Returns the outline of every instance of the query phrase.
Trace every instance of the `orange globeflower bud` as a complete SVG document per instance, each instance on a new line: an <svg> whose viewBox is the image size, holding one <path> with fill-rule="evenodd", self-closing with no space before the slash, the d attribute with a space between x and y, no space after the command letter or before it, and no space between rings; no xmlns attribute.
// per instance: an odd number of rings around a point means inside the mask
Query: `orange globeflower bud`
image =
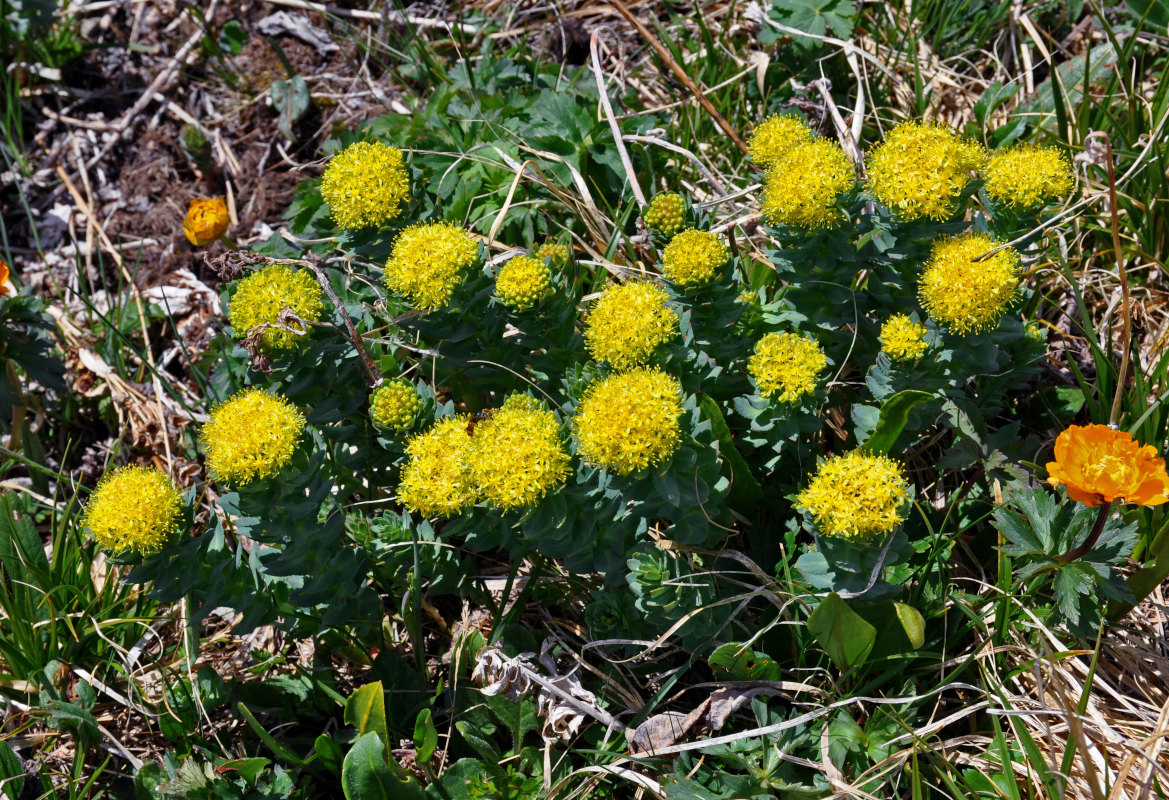
<svg viewBox="0 0 1169 800"><path fill-rule="evenodd" d="M186 218L183 223L183 232L190 243L197 247L206 245L225 235L229 224L229 216L226 204L220 196L213 198L197 198L190 201Z"/></svg>
<svg viewBox="0 0 1169 800"><path fill-rule="evenodd" d="M1156 450L1152 445L1140 446L1128 432L1113 430L1106 425L1094 424L1086 426L1071 426L1057 437L1055 445L1055 461L1046 465L1050 485L1065 484L1069 497L1091 507L1123 498L1123 502L1151 506L1169 502L1169 479L1163 458L1157 457Z"/></svg>
<svg viewBox="0 0 1169 800"><path fill-rule="evenodd" d="M4 260L0 259L0 296L8 292L10 288L10 284L9 280L10 274L10 268Z"/></svg>

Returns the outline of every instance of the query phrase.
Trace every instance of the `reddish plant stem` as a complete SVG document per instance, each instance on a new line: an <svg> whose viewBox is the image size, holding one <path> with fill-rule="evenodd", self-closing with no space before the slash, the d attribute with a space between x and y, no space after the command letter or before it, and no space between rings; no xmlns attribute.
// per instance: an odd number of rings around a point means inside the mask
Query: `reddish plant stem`
<svg viewBox="0 0 1169 800"><path fill-rule="evenodd" d="M1094 547L1103 531L1111 509L1112 501L1108 500L1102 504L1093 528L1084 542L1079 546L1061 556L1056 559L1059 563L1064 564L1078 559L1088 552Z"/></svg>
<svg viewBox="0 0 1169 800"><path fill-rule="evenodd" d="M354 346L361 360L366 373L366 382L371 387L375 387L383 379L380 371L364 346L363 342L343 304L332 289L327 277L322 270L309 260L269 258L268 263L274 263L295 264L310 269L325 293L338 311L344 322L349 334L348 338Z"/></svg>

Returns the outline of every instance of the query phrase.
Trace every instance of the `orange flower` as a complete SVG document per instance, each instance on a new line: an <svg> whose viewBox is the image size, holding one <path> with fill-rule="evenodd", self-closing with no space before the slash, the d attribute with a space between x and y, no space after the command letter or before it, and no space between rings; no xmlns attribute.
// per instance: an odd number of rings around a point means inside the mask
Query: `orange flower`
<svg viewBox="0 0 1169 800"><path fill-rule="evenodd" d="M5 261L0 258L0 296L8 292L11 286L9 281L10 273L9 267Z"/></svg>
<svg viewBox="0 0 1169 800"><path fill-rule="evenodd" d="M228 208L221 197L213 198L197 198L190 201L187 214L182 226L185 236L192 245L197 247L206 245L218 239L226 233L229 223Z"/></svg>
<svg viewBox="0 0 1169 800"><path fill-rule="evenodd" d="M1141 446L1126 432L1113 430L1106 425L1095 424L1087 426L1071 426L1057 437L1055 445L1055 461L1046 465L1050 485L1065 484L1069 497L1090 507L1122 498L1123 502L1144 505L1158 505L1169 501L1169 479L1163 458L1157 457L1156 450L1152 445Z"/></svg>

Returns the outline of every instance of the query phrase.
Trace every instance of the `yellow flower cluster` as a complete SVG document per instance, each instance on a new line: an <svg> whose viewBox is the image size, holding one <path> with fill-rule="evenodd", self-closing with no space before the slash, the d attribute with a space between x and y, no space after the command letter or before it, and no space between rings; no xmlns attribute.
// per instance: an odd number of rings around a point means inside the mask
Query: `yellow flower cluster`
<svg viewBox="0 0 1169 800"><path fill-rule="evenodd" d="M808 230L815 230L830 227L840 222L842 215L836 205L837 198L854 186L856 178L852 163L840 145L823 137L817 137L809 141L797 144L776 162L766 178L761 209L768 221L774 224L783 224Z"/></svg>
<svg viewBox="0 0 1169 800"><path fill-rule="evenodd" d="M682 412L681 386L676 379L657 369L637 368L595 382L587 389L578 406L573 422L574 433L581 457L587 462L620 475L626 475L666 461L671 457L681 441L679 419Z"/></svg>
<svg viewBox="0 0 1169 800"><path fill-rule="evenodd" d="M441 308L449 302L455 290L462 282L468 269L476 262L479 256L478 244L463 228L447 222L426 222L412 225L402 230L395 241L385 269L384 282L389 289L406 296L415 307L426 310Z"/></svg>
<svg viewBox="0 0 1169 800"><path fill-rule="evenodd" d="M321 189L322 198L330 207L332 218L341 228L356 229L385 224L398 216L410 195L409 178L400 149L378 142L356 142L332 157L326 166L322 176Z"/></svg>
<svg viewBox="0 0 1169 800"><path fill-rule="evenodd" d="M869 156L867 166L869 186L874 196L900 219L908 221L923 219L944 221L954 213L956 199L970 181L970 171L979 169L986 156L977 144L956 134L945 126L935 123L908 121L895 126Z"/></svg>
<svg viewBox="0 0 1169 800"><path fill-rule="evenodd" d="M658 346L679 335L679 316L667 305L668 296L665 290L649 282L638 281L624 284L614 284L607 287L594 305L587 320L584 335L586 346L597 361L608 362L614 369L625 370L646 363Z"/></svg>
<svg viewBox="0 0 1169 800"><path fill-rule="evenodd" d="M197 198L190 201L187 214L182 224L184 234L192 246L200 247L211 243L223 236L229 227L230 218L226 204L220 196L213 198Z"/></svg>
<svg viewBox="0 0 1169 800"><path fill-rule="evenodd" d="M729 251L716 234L691 228L677 234L662 251L663 275L676 285L685 289L695 288L710 283L714 278L718 270L726 263L730 256Z"/></svg>
<svg viewBox="0 0 1169 800"><path fill-rule="evenodd" d="M211 411L209 421L201 428L200 435L209 471L215 479L240 485L246 484L257 478L273 477L290 461L303 433L305 419L287 399L253 387L241 391Z"/></svg>
<svg viewBox="0 0 1169 800"><path fill-rule="evenodd" d="M287 307L299 317L309 322L319 320L324 309L322 288L309 270L295 270L284 264L272 264L238 282L230 303L229 318L236 338L245 338L254 327L262 324L278 322L281 311ZM269 328L262 333L261 345L269 350L293 347L297 337L288 331L277 328Z"/></svg>
<svg viewBox="0 0 1169 800"><path fill-rule="evenodd" d="M816 384L828 363L826 357L814 339L793 333L771 333L764 336L757 344L754 353L748 361L748 370L755 382L761 396L769 398L779 392L779 402L790 403L815 392Z"/></svg>
<svg viewBox="0 0 1169 800"><path fill-rule="evenodd" d="M928 348L926 341L927 330L924 325L911 319L907 314L895 314L887 319L882 326L880 334L881 350L894 360L916 360L922 356Z"/></svg>
<svg viewBox="0 0 1169 800"><path fill-rule="evenodd" d="M508 510L533 505L563 484L570 471L570 457L561 440L559 426L553 414L532 398L518 395L510 398L498 409L476 424L466 415L441 419L426 432L412 438L407 446L407 457L398 490L398 499L408 509L426 516L451 516L473 505L481 499L497 508Z"/></svg>
<svg viewBox="0 0 1169 800"><path fill-rule="evenodd" d="M416 389L412 384L404 380L392 380L384 383L373 393L370 405L370 415L374 423L384 428L403 430L411 425L422 407L422 402Z"/></svg>
<svg viewBox="0 0 1169 800"><path fill-rule="evenodd" d="M842 456L833 457L821 463L810 483L798 496L796 505L812 514L821 535L852 540L861 543L870 543L894 530L905 518L903 508L913 495L899 465L887 456L853 451Z"/></svg>
<svg viewBox="0 0 1169 800"><path fill-rule="evenodd" d="M792 115L773 115L768 117L755 128L748 143L748 153L753 162L762 169L769 170L776 166L779 162L790 150L798 145L810 142L813 138L812 132L803 121Z"/></svg>
<svg viewBox="0 0 1169 800"><path fill-rule="evenodd" d="M91 532L99 546L116 554L129 550L144 554L156 551L178 532L182 511L181 494L168 476L156 470L137 466L128 466L106 475L99 483L85 508L83 526Z"/></svg>
<svg viewBox="0 0 1169 800"><path fill-rule="evenodd" d="M659 233L667 237L671 237L681 229L685 221L685 203L683 197L675 192L665 192L658 194L651 198L643 215L646 226L651 230Z"/></svg>
<svg viewBox="0 0 1169 800"><path fill-rule="evenodd" d="M535 305L552 292L551 274L548 266L543 260L527 256L518 256L509 260L500 270L496 280L496 294L500 301L509 307L518 310L523 310Z"/></svg>
<svg viewBox="0 0 1169 800"><path fill-rule="evenodd" d="M1009 247L980 262L972 260L1002 244L986 235L970 233L955 237L946 237L934 243L919 284L918 295L923 307L932 318L952 332L962 335L990 330L997 325L1014 299L1018 289L1018 254Z"/></svg>
<svg viewBox="0 0 1169 800"><path fill-rule="evenodd" d="M399 501L408 509L428 517L439 516L448 517L474 504L479 496L466 468L471 439L467 434L468 416L461 415L440 419L429 430L412 438L406 447L407 463L403 468L397 494Z"/></svg>
<svg viewBox="0 0 1169 800"><path fill-rule="evenodd" d="M1073 189L1073 172L1067 156L1058 148L1024 144L994 153L989 159L984 170L986 193L1004 205L1019 211L1030 211L1040 208L1048 202L1065 198Z"/></svg>
<svg viewBox="0 0 1169 800"><path fill-rule="evenodd" d="M498 508L507 510L533 505L563 484L570 471L570 458L561 439L559 425L554 415L532 398L514 394L500 408L477 425L471 437L467 463L471 480L484 500Z"/></svg>
<svg viewBox="0 0 1169 800"><path fill-rule="evenodd" d="M546 259L554 265L562 265L568 262L569 251L567 246L553 241L547 241L537 249L535 256L539 259Z"/></svg>

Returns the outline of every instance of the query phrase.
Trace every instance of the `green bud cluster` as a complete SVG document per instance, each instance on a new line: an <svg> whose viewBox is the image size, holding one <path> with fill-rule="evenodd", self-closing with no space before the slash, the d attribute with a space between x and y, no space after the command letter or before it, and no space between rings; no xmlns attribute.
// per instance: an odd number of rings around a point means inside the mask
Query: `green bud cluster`
<svg viewBox="0 0 1169 800"><path fill-rule="evenodd" d="M685 222L685 203L683 197L674 191L656 194L650 201L643 217L648 228L670 238L681 230Z"/></svg>
<svg viewBox="0 0 1169 800"><path fill-rule="evenodd" d="M405 380L387 381L373 393L370 406L370 414L374 423L384 428L403 430L411 425L423 405L415 387Z"/></svg>

